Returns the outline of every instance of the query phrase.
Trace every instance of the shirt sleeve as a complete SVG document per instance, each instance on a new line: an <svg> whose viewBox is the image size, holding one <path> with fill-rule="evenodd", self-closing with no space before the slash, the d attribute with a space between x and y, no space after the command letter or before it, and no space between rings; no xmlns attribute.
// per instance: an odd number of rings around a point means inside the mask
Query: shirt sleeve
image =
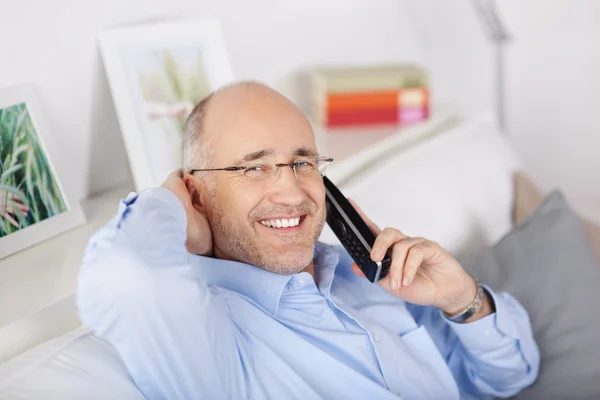
<svg viewBox="0 0 600 400"><path fill-rule="evenodd" d="M249 360L243 335L233 324L227 304L217 288L205 284L190 263L190 255L185 247L187 223L185 211L177 197L167 189L155 188L139 194L132 193L120 203L117 216L90 238L78 279L77 304L81 320L99 337L109 343L116 349L129 371L135 383L148 399L232 398L248 398L245 370Z"/></svg>
<svg viewBox="0 0 600 400"><path fill-rule="evenodd" d="M431 336L447 362L462 392L472 393L477 396L508 397L516 394L534 382L538 375L540 359L539 351L533 335L527 312L513 297L506 293L495 293L485 285L484 287L495 304L495 313L470 323L455 323L446 318L442 312L436 308L407 305L419 325L425 325Z"/></svg>

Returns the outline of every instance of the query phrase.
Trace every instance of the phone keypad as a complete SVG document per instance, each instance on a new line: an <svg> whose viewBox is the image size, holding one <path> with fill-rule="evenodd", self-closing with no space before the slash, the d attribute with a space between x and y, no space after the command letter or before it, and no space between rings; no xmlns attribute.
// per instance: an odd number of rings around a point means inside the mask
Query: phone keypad
<svg viewBox="0 0 600 400"><path fill-rule="evenodd" d="M335 207L327 201L327 222L342 244L343 246L352 258L365 274L368 279L373 282L377 269L377 267L370 257L370 253L365 247L352 229L351 225L343 218Z"/></svg>
<svg viewBox="0 0 600 400"><path fill-rule="evenodd" d="M368 256L362 247L362 244L353 235L349 235L346 241L347 247L348 245L348 250L352 257L359 260L361 264L369 261Z"/></svg>

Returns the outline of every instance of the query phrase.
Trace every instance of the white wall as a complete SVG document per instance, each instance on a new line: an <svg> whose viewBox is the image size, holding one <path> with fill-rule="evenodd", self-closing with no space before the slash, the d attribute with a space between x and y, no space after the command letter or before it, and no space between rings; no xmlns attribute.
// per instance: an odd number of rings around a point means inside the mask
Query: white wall
<svg viewBox="0 0 600 400"><path fill-rule="evenodd" d="M451 102L470 115L494 108L494 54L493 49L478 18L470 0L408 0L403 2L407 16L424 55L424 59L432 72L433 89L438 101Z"/></svg>
<svg viewBox="0 0 600 400"><path fill-rule="evenodd" d="M541 189L561 188L566 194L570 202L580 212L600 221L600 47L600 0L497 0L498 10L512 38L505 51L506 128L510 138L528 170ZM488 108L495 109L495 54L469 0L421 0L404 2L406 11L423 50L424 58L434 72L434 86L443 100L452 100L468 113L475 113Z"/></svg>
<svg viewBox="0 0 600 400"><path fill-rule="evenodd" d="M302 0L219 0L126 0L83 1L79 0L23 0L5 4L0 15L0 35L3 39L0 54L0 87L23 81L32 82L37 91L55 140L64 150L63 155L72 167L68 178L74 180L78 199L129 179L129 171L114 109L94 36L102 29L114 25L168 17L192 17L215 16L221 19L235 77L262 80L292 97L298 97L295 76L299 71L321 64L352 64L422 60L422 55L415 41L401 2L394 0Z"/></svg>
<svg viewBox="0 0 600 400"><path fill-rule="evenodd" d="M433 93L436 101L453 102L468 113L476 113L493 107L493 52L469 0L219 0L105 0L101 1L61 0L23 0L5 4L0 15L0 35L3 39L0 54L0 87L23 81L32 82L37 90L51 129L69 164L79 199L129 179L127 160L95 40L95 33L108 26L162 18L215 16L221 20L236 77L262 80L301 103L297 74L314 66L328 64L363 64L400 61L425 62L432 72ZM508 127L512 140L536 179L546 189L554 185L565 189L570 198L589 209L600 202L600 156L600 123L595 119L600 101L597 91L600 86L600 48L596 43L600 34L600 3L596 0L502 0L500 9L514 38L508 50Z"/></svg>
<svg viewBox="0 0 600 400"><path fill-rule="evenodd" d="M512 140L539 184L545 188L559 187L565 190L571 202L583 212L588 212L600 217L600 2L596 0L503 0L502 9L515 39L508 48L507 70L508 78L508 126Z"/></svg>

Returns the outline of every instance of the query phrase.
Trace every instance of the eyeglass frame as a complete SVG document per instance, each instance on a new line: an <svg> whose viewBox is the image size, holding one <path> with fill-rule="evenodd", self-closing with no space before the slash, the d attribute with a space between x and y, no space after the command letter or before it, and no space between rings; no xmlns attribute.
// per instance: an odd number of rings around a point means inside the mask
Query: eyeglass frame
<svg viewBox="0 0 600 400"><path fill-rule="evenodd" d="M189 173L193 174L196 172L223 171L227 171L232 172L237 171L243 171L254 166L229 166L231 167L219 168L197 169L191 169ZM296 161L290 163L279 163L272 165L275 177L279 175L278 174L279 168L289 166L292 170L296 179L299 179L296 172L294 165ZM317 161L324 161L328 163L327 165L334 161L334 158L329 157L325 156L306 156L303 158L311 158ZM251 179L253 178L248 178L241 172L241 176L246 179Z"/></svg>

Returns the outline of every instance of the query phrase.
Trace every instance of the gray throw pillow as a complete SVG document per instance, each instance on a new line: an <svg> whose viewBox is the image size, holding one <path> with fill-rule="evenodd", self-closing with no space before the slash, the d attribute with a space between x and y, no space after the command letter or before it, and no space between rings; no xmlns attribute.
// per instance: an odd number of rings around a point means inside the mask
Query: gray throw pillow
<svg viewBox="0 0 600 400"><path fill-rule="evenodd" d="M539 377L535 383L518 395L516 399L600 399L600 270L580 222L559 191L552 191L532 215L512 230L493 247L463 258L461 262L467 271L496 291L504 291L513 295L527 309L541 354L541 365Z"/></svg>

